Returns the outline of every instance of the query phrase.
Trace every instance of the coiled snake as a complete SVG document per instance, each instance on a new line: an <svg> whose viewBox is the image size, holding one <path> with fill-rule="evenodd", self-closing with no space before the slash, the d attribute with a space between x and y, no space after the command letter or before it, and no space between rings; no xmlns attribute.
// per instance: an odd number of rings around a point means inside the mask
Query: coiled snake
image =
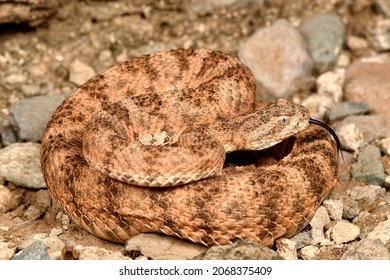
<svg viewBox="0 0 390 280"><path fill-rule="evenodd" d="M75 222L94 235L111 241L122 242L141 232L156 232L175 236L208 246L227 244L239 239L245 239L271 246L276 238L291 236L308 224L316 209L335 184L338 176L338 163L337 150L327 132L318 126L309 125L309 114L306 108L281 99L273 103L262 103L255 100L255 80L247 67L230 55L203 49L181 49L152 54L133 59L102 72L81 86L62 103L49 122L42 141L41 162L44 176L52 197ZM226 151L230 153L225 160Z"/></svg>

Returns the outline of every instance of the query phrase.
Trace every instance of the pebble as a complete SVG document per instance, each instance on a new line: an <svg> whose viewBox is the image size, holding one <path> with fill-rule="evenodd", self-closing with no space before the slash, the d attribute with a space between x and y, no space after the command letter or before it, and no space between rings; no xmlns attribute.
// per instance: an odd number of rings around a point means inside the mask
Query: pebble
<svg viewBox="0 0 390 280"><path fill-rule="evenodd" d="M44 211L40 209L39 209L33 205L30 205L26 210L23 215L23 219L27 220L28 221L37 219L40 215L41 216Z"/></svg>
<svg viewBox="0 0 390 280"><path fill-rule="evenodd" d="M347 37L347 43L348 47L352 50L358 50L367 49L369 46L369 44L367 40L363 38L357 36L351 35Z"/></svg>
<svg viewBox="0 0 390 280"><path fill-rule="evenodd" d="M46 238L43 240L48 252L48 254L52 260L61 260L62 258L61 250L62 250L65 245L65 243L60 239L56 236L51 236L47 238Z"/></svg>
<svg viewBox="0 0 390 280"><path fill-rule="evenodd" d="M299 89L311 76L313 63L306 49L305 43L297 30L289 23L283 19L278 19L272 26L261 29L256 32L239 46L238 55L240 60L250 68L254 75L261 91L262 91L277 97L287 97Z"/></svg>
<svg viewBox="0 0 390 280"><path fill-rule="evenodd" d="M311 244L314 245L319 244L325 240L324 231L324 226L330 222L330 218L328 213L325 207L321 205L317 210L311 222L310 223L312 235L312 239Z"/></svg>
<svg viewBox="0 0 390 280"><path fill-rule="evenodd" d="M219 246L215 246L210 248L206 251L193 258L193 260L281 260L282 258L280 255L271 249L249 241L239 240L234 243L229 245Z"/></svg>
<svg viewBox="0 0 390 280"><path fill-rule="evenodd" d="M390 155L390 137L389 137L379 140L379 147L381 151L387 155Z"/></svg>
<svg viewBox="0 0 390 280"><path fill-rule="evenodd" d="M17 185L32 188L45 188L46 186L41 170L40 161L40 145L36 143L32 143L16 143L0 150L0 177L2 177L6 180L12 182Z"/></svg>
<svg viewBox="0 0 390 280"><path fill-rule="evenodd" d="M11 123L15 126L18 133L17 137L19 140L37 142L41 140L48 121L53 113L66 97L65 95L56 95L52 96L38 96L16 102L10 107Z"/></svg>
<svg viewBox="0 0 390 280"><path fill-rule="evenodd" d="M356 186L349 191L347 191L348 194L353 200L358 201L363 201L365 202L364 207L365 205L366 209L361 209L365 211L370 211L374 208L379 205L384 204L384 200L386 192L387 191L383 188L379 186L375 185L367 185L365 186Z"/></svg>
<svg viewBox="0 0 390 280"><path fill-rule="evenodd" d="M335 121L343 119L351 115L362 115L369 114L372 110L368 104L361 102L352 102L346 101L348 102L343 102L335 104L331 109L328 116L330 122L331 121Z"/></svg>
<svg viewBox="0 0 390 280"><path fill-rule="evenodd" d="M345 219L352 219L358 216L361 211L361 209L358 202L352 198L351 197L347 197L343 199L343 211L342 218Z"/></svg>
<svg viewBox="0 0 390 280"><path fill-rule="evenodd" d="M295 242L296 244L296 249L301 249L301 248L311 244L311 239L310 232L308 231L301 231L289 239Z"/></svg>
<svg viewBox="0 0 390 280"><path fill-rule="evenodd" d="M342 48L345 34L345 27L339 15L333 12L316 15L303 22L300 28L300 31L307 43L312 58L317 67L324 67L325 69L335 64Z"/></svg>
<svg viewBox="0 0 390 280"><path fill-rule="evenodd" d="M331 236L332 238L337 244L346 243L354 240L359 236L360 232L360 228L357 226L345 220L340 220L335 224L331 230Z"/></svg>
<svg viewBox="0 0 390 280"><path fill-rule="evenodd" d="M284 238L280 238L276 240L276 244L277 252L283 259L290 260L297 260L298 258L297 253L296 242L292 240Z"/></svg>
<svg viewBox="0 0 390 280"><path fill-rule="evenodd" d="M316 255L320 252L320 249L315 246L311 245L303 247L300 251L300 256L305 260L310 260L314 259Z"/></svg>
<svg viewBox="0 0 390 280"><path fill-rule="evenodd" d="M135 251L149 258L156 260L179 259L190 259L206 251L206 247L183 240L169 236L164 236L157 234L151 233L146 234L140 234L133 237L127 241L125 247L125 251L129 254Z"/></svg>
<svg viewBox="0 0 390 280"><path fill-rule="evenodd" d="M80 85L84 83L91 78L96 75L96 73L94 69L89 65L77 59L75 61L70 64L69 71L69 80L77 85Z"/></svg>
<svg viewBox="0 0 390 280"><path fill-rule="evenodd" d="M390 50L390 19L383 19L379 18L377 21L376 25L372 31L371 44L375 50L380 51L386 51Z"/></svg>
<svg viewBox="0 0 390 280"><path fill-rule="evenodd" d="M341 220L342 218L343 210L344 206L342 201L340 200L328 199L323 201L323 205L327 210L329 214L331 220Z"/></svg>
<svg viewBox="0 0 390 280"><path fill-rule="evenodd" d="M35 202L38 206L43 208L46 209L50 207L51 205L51 198L50 194L48 190L42 190L44 189L40 190L35 194Z"/></svg>
<svg viewBox="0 0 390 280"><path fill-rule="evenodd" d="M367 234L367 239L378 239L384 244L388 243L390 240L390 219L387 220L382 222L377 225L372 231Z"/></svg>
<svg viewBox="0 0 390 280"><path fill-rule="evenodd" d="M358 149L364 142L363 134L362 133L359 129L354 123L350 123L343 126L339 126L336 130L336 132L339 138L341 146L343 150L352 151L354 152L358 150Z"/></svg>
<svg viewBox="0 0 390 280"><path fill-rule="evenodd" d="M351 174L354 179L364 179L366 184L371 184L380 186L384 186L385 178L384 168L381 159L381 153L379 148L371 144L360 146L355 165L352 168Z"/></svg>
<svg viewBox="0 0 390 280"><path fill-rule="evenodd" d="M332 71L328 71L322 74L316 79L317 91L318 94L330 94L333 98L334 102L338 103L342 100L343 94L343 86L345 78L345 69L341 68L336 68L336 69Z"/></svg>
<svg viewBox="0 0 390 280"><path fill-rule="evenodd" d="M328 114L329 108L331 108L335 103L333 97L329 94L311 94L301 102L301 105L305 106L309 111L310 112L310 116L315 119L324 119L324 117Z"/></svg>
<svg viewBox="0 0 390 280"><path fill-rule="evenodd" d="M14 198L12 193L7 187L0 185L0 214L6 213L7 212L12 209L12 201Z"/></svg>
<svg viewBox="0 0 390 280"><path fill-rule="evenodd" d="M390 63L365 62L362 60L357 60L351 64L346 71L345 84L344 82L345 98L347 101L362 102L366 103L372 108L374 113L379 114L386 117L390 117L390 110L388 110L388 105L390 102Z"/></svg>
<svg viewBox="0 0 390 280"><path fill-rule="evenodd" d="M347 249L340 259L345 260L390 260L390 253L389 251L380 240L376 239L364 239L354 244Z"/></svg>
<svg viewBox="0 0 390 280"><path fill-rule="evenodd" d="M41 240L37 240L17 254L13 256L12 260L50 260L50 256L48 254L47 249L43 241Z"/></svg>
<svg viewBox="0 0 390 280"><path fill-rule="evenodd" d="M0 260L10 260L14 254L15 250L11 248L8 248L8 243L4 242L0 242Z"/></svg>

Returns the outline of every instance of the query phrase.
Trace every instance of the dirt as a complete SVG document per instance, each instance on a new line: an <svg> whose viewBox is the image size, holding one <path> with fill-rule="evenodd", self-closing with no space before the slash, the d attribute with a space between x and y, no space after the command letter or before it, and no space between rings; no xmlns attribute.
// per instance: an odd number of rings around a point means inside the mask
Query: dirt
<svg viewBox="0 0 390 280"><path fill-rule="evenodd" d="M24 23L5 23L0 25L0 118L7 119L9 115L9 107L16 101L38 95L51 95L71 92L78 86L68 80L70 64L77 59L93 67L97 72L130 58L146 52L163 49L181 47L206 47L236 54L239 43L260 28L270 25L278 18L285 18L298 25L305 19L320 12L336 10L347 23L347 36L354 35L369 38L369 27L373 25L378 14L372 7L370 0L344 1L309 0L287 1L264 1L263 5L257 1L241 1L231 6L195 12L191 8L195 1L164 0L157 1L147 0L123 1L92 1L58 0L55 12L39 25ZM54 228L66 228L58 237L66 242L72 240L82 245L92 245L112 250L121 250L123 245L107 242L90 235L71 222L64 225L58 217L59 209L54 205L37 218L7 231L0 231L0 239L15 244L33 233L49 233ZM10 213L11 217L23 215L36 191L14 186L13 192L21 192L23 197L21 205ZM350 60L373 53L371 48L349 51ZM320 257L326 259L339 257L341 252L334 252ZM25 85L36 86L39 90L33 92L26 90ZM3 225L10 223L3 216L0 221ZM210 1L196 1L205 3Z"/></svg>

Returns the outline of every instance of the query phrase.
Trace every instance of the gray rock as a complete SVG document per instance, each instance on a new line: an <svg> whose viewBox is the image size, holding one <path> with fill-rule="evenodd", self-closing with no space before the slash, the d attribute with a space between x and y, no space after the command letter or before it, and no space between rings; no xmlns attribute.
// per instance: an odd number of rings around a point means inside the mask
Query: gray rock
<svg viewBox="0 0 390 280"><path fill-rule="evenodd" d="M303 22L300 28L301 33L305 39L312 57L316 65L321 66L329 66L335 64L342 48L345 34L345 27L339 15L333 12L323 14L319 14Z"/></svg>
<svg viewBox="0 0 390 280"><path fill-rule="evenodd" d="M343 119L348 116L351 115L362 115L370 113L372 110L368 104L361 102L341 102L343 103L338 103L330 110L329 115L328 117L330 121L335 121Z"/></svg>
<svg viewBox="0 0 390 280"><path fill-rule="evenodd" d="M262 95L269 95L279 97L286 97L300 88L310 79L313 65L311 58L306 49L306 44L297 30L289 23L283 19L279 19L272 26L261 29L256 32L239 46L238 55L242 62L250 68L254 75L259 86L260 91L263 91Z"/></svg>
<svg viewBox="0 0 390 280"><path fill-rule="evenodd" d="M282 260L281 256L271 249L267 247L263 247L256 243L251 242L242 240L240 240L230 245L220 246L215 246L210 248L205 252L193 258L195 260Z"/></svg>
<svg viewBox="0 0 390 280"><path fill-rule="evenodd" d="M58 95L54 96L40 96L27 99L16 102L12 105L10 109L11 119L11 123L16 127L17 135L19 140L37 142L41 140L48 121L56 109L62 102L66 96L64 95Z"/></svg>
<svg viewBox="0 0 390 280"><path fill-rule="evenodd" d="M344 260L390 260L390 253L389 251L380 240L376 239L365 239L358 242L349 247L346 252L342 255L341 259Z"/></svg>
<svg viewBox="0 0 390 280"><path fill-rule="evenodd" d="M2 177L6 180L14 183L17 185L33 188L45 188L46 186L41 170L40 161L40 145L36 143L16 143L0 150L0 177Z"/></svg>
<svg viewBox="0 0 390 280"><path fill-rule="evenodd" d="M359 179L364 178L366 184L371 184L375 185L384 186L385 180L385 176L384 169L383 165L381 161L381 153L379 148L371 144L367 144L359 148L359 152L357 158L356 164L352 167L352 177L355 179Z"/></svg>
<svg viewBox="0 0 390 280"><path fill-rule="evenodd" d="M188 259L193 258L208 249L206 247L183 240L169 236L165 236L157 234L151 233L146 234L140 234L129 239L126 243L125 247L125 251L130 255L137 255L141 254L149 258L156 260Z"/></svg>
<svg viewBox="0 0 390 280"><path fill-rule="evenodd" d="M348 197L343 200L343 211L342 218L347 219L352 219L358 216L361 211L359 204L356 200L350 197Z"/></svg>
<svg viewBox="0 0 390 280"><path fill-rule="evenodd" d="M48 254L47 249L43 241L41 240L37 240L30 245L12 258L14 260L50 260L50 256Z"/></svg>
<svg viewBox="0 0 390 280"><path fill-rule="evenodd" d="M302 231L290 238L288 238L296 243L296 249L300 249L303 247L311 244L311 237L309 232L307 231Z"/></svg>

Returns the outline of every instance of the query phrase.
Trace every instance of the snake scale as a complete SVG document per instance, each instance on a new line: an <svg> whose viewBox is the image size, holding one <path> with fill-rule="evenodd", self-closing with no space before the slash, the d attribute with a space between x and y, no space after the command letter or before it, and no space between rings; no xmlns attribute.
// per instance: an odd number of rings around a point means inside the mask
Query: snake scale
<svg viewBox="0 0 390 280"><path fill-rule="evenodd" d="M94 235L115 242L124 242L138 233L155 232L178 237L208 246L228 244L243 238L270 247L278 237L291 237L309 223L319 205L336 183L338 175L338 151L328 133L321 127L309 124L309 113L305 107L280 99L273 103L257 102L255 98L256 83L249 69L236 58L225 53L202 49L179 49L142 56L117 65L102 72L82 85L68 97L52 116L42 139L41 162L43 173L53 200L60 205L72 220Z"/></svg>

